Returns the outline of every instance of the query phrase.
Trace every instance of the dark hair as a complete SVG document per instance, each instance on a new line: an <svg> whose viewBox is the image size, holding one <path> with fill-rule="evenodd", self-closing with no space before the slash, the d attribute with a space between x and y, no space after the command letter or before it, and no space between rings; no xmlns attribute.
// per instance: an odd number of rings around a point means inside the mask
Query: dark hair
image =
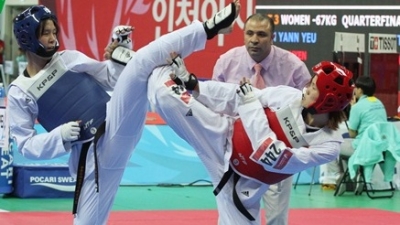
<svg viewBox="0 0 400 225"><path fill-rule="evenodd" d="M52 18L50 18L40 21L39 25L36 31L36 38L38 38L39 39L42 35L45 29L45 25L47 21L47 20L51 20L53 22L56 29L56 36L58 37L59 32L59 28L58 21Z"/></svg>
<svg viewBox="0 0 400 225"><path fill-rule="evenodd" d="M347 120L347 118L345 112L341 111L335 111L333 112L329 112L329 118L328 122L327 127L333 130L338 130L339 128L340 123L341 123Z"/></svg>
<svg viewBox="0 0 400 225"><path fill-rule="evenodd" d="M369 76L362 76L358 77L355 83L355 87L360 88L362 89L363 93L364 94L368 96L373 96L375 92L376 88L376 86L375 82L373 78Z"/></svg>
<svg viewBox="0 0 400 225"><path fill-rule="evenodd" d="M253 14L246 19L244 26L245 27L248 21L251 20L264 21L264 20L268 21L268 22L270 26L271 34L273 34L275 30L275 26L274 21L271 17L269 17L264 14L258 13L254 13L256 14Z"/></svg>

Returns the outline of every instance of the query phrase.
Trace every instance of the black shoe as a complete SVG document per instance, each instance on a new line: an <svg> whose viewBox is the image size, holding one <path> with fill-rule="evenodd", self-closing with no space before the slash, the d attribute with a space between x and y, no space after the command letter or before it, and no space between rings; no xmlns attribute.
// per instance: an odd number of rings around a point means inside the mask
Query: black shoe
<svg viewBox="0 0 400 225"><path fill-rule="evenodd" d="M203 23L207 35L207 39L211 39L214 37L223 30L230 27L237 17L236 6L234 2L231 3L231 4L227 6L216 14L210 19Z"/></svg>

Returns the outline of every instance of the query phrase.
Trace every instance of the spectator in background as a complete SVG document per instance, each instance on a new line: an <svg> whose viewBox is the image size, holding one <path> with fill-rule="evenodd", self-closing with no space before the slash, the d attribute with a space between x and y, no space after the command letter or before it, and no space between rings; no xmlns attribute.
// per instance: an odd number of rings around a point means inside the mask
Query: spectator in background
<svg viewBox="0 0 400 225"><path fill-rule="evenodd" d="M341 146L339 161L334 161L328 164L328 170L333 168L335 171L339 171L343 174L347 166L343 161L346 162L349 157L353 154L359 143L361 137L369 125L376 123L387 122L387 113L385 107L381 101L374 96L376 88L375 80L369 76L361 76L356 80L353 100L350 103L351 107L350 110L350 114L348 122L349 138L345 138ZM341 186L338 195L345 193L345 185ZM355 191L359 191L358 188L363 188L360 184Z"/></svg>
<svg viewBox="0 0 400 225"><path fill-rule="evenodd" d="M257 13L252 15L245 20L244 31L244 45L232 49L220 56L215 65L212 79L214 80L238 84L243 77L247 77L251 82L253 86L260 89L281 85L287 85L301 90L309 81L311 76L305 64L296 56L288 51L273 45L274 33L275 26L272 19L262 14ZM288 219L289 202L292 183L292 176L278 183L273 185L272 184L263 197L264 206L268 225L288 225Z"/></svg>

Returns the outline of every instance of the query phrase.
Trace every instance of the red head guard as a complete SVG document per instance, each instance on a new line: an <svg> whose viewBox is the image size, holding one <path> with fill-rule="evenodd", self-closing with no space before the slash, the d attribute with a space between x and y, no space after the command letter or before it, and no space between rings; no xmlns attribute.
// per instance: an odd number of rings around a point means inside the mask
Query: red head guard
<svg viewBox="0 0 400 225"><path fill-rule="evenodd" d="M352 79L353 75L351 71L340 65L332 62L326 61L322 61L313 67L312 69L315 74L318 78L316 84L319 91L319 96L315 103L308 108L310 112L315 114L326 113L343 110L349 103L352 99L354 86Z"/></svg>

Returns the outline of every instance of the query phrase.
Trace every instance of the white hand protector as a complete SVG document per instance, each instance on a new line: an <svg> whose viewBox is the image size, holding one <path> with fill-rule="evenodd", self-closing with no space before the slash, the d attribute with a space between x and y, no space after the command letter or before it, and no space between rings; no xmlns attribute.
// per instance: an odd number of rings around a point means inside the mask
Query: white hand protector
<svg viewBox="0 0 400 225"><path fill-rule="evenodd" d="M62 140L65 142L71 142L76 140L79 138L79 134L81 129L78 122L76 121L72 121L61 125L61 132Z"/></svg>
<svg viewBox="0 0 400 225"><path fill-rule="evenodd" d="M184 82L188 82L190 79L190 74L187 70L184 63L183 59L178 55L176 57L172 58L170 64L174 71L174 73L178 78Z"/></svg>
<svg viewBox="0 0 400 225"><path fill-rule="evenodd" d="M263 166L265 170L270 171L273 169L278 170L284 170L293 154L281 140L275 140L271 138L267 138L261 146L255 151L251 154L250 158L255 162Z"/></svg>
<svg viewBox="0 0 400 225"><path fill-rule="evenodd" d="M114 40L118 40L119 44L117 45L130 49L134 48L133 47L133 42L131 38L130 39L130 34L132 33L134 29L132 26L124 25L119 25L114 28L112 34L112 43Z"/></svg>
<svg viewBox="0 0 400 225"><path fill-rule="evenodd" d="M122 46L118 46L112 51L111 56L111 60L115 61L116 62L125 66L128 63L135 53L134 51L129 49Z"/></svg>
<svg viewBox="0 0 400 225"><path fill-rule="evenodd" d="M239 88L236 92L240 97L240 104L243 105L257 100L256 96L254 94L252 86L250 83L244 82L246 83L241 84Z"/></svg>

